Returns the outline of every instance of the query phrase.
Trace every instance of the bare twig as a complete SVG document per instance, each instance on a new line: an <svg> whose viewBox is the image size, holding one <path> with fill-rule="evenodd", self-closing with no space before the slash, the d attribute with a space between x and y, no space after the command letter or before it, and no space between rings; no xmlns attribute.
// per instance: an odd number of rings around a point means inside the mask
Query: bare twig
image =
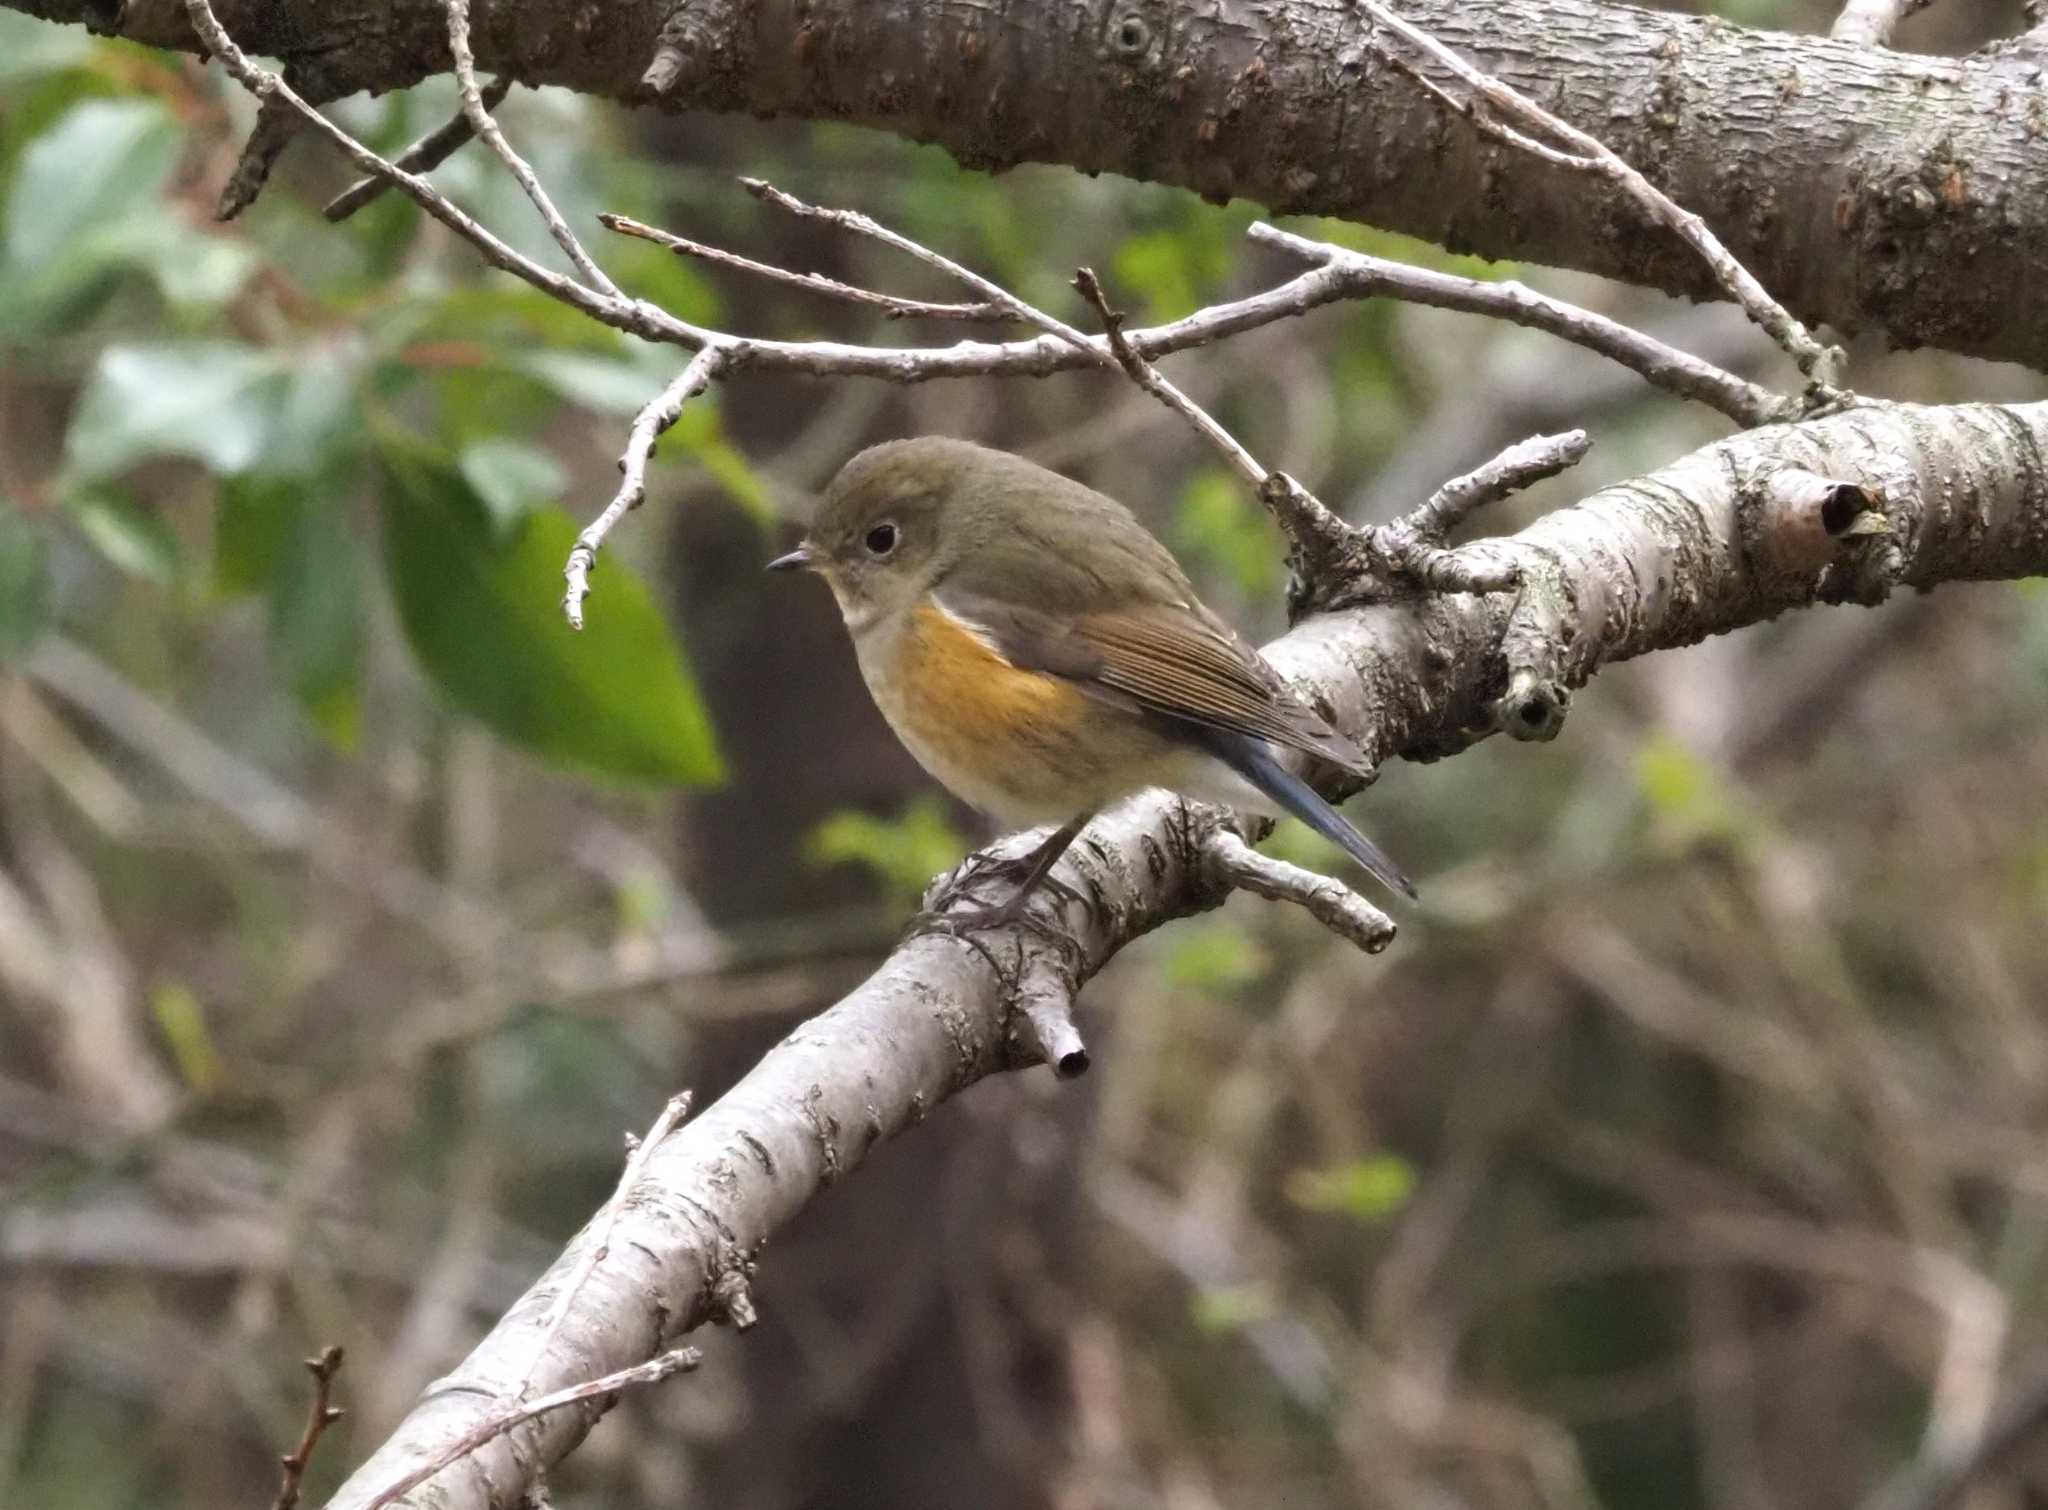
<svg viewBox="0 0 2048 1510"><path fill-rule="evenodd" d="M1112 355L1132 381L1180 416L1216 448L1257 493L1267 487L1268 472L1230 432L1134 350L1123 332L1124 316L1112 308L1092 268L1078 268L1072 284L1101 316Z"/></svg>
<svg viewBox="0 0 2048 1510"><path fill-rule="evenodd" d="M1390 297L1413 303L1481 314L1544 331L1603 355L1639 374L1649 383L1679 397L1705 403L1745 427L1798 417L1798 403L1673 347L1627 325L1532 290L1515 280L1487 282L1410 266L1306 238L1261 221L1248 229L1249 238L1308 260L1333 273L1330 297Z"/></svg>
<svg viewBox="0 0 2048 1510"><path fill-rule="evenodd" d="M616 1190L592 1224L590 1238L577 1265L558 1294L538 1336L529 1363L517 1386L506 1394L509 1400L523 1400L531 1386L533 1371L552 1345L581 1289L607 1255L620 1212L643 1173L651 1153L687 1117L694 1097L688 1090L671 1097L643 1139L628 1135L628 1157Z"/></svg>
<svg viewBox="0 0 2048 1510"><path fill-rule="evenodd" d="M556 242L592 288L616 299L620 291L594 261L567 224L531 168L504 135L481 96L469 30L469 0L446 0L448 34L464 115L472 129L501 160L539 214Z"/></svg>
<svg viewBox="0 0 2048 1510"><path fill-rule="evenodd" d="M1522 571L1513 560L1479 561L1445 548L1451 531L1476 510L1576 465L1592 445L1585 431L1575 430L1552 436L1536 436L1514 444L1481 467L1445 483L1409 516L1365 530L1366 547L1380 570L1401 575L1432 591L1483 592L1504 590L1519 585Z"/></svg>
<svg viewBox="0 0 2048 1510"><path fill-rule="evenodd" d="M875 240L936 269L969 288L1010 317L1037 327L1100 364L1114 360L1109 350L1053 316L1024 301L995 282L856 211L839 210L812 205L761 180L743 177L740 181L748 193L797 217L824 222Z"/></svg>
<svg viewBox="0 0 2048 1510"><path fill-rule="evenodd" d="M1830 32L1832 39L1868 46L1888 46L1899 24L1907 17L1927 7L1934 0L1846 0Z"/></svg>
<svg viewBox="0 0 2048 1510"><path fill-rule="evenodd" d="M564 611L572 628L583 628L583 605L590 593L589 576L605 538L628 511L639 506L645 497L647 468L660 435L675 424L688 400L708 387L729 359L725 345L707 345L660 395L641 410L630 429L628 443L619 463L622 477L620 488L602 514L579 534L565 567Z"/></svg>
<svg viewBox="0 0 2048 1510"><path fill-rule="evenodd" d="M602 213L597 217L604 226L618 233L653 242L681 256L698 259L827 296L880 309L888 319L913 318L970 322L1012 318L1007 311L990 302L944 303L909 299L865 289L813 272L797 272L686 238L619 214Z"/></svg>
<svg viewBox="0 0 2048 1510"><path fill-rule="evenodd" d="M1218 450L1252 487L1289 540L1291 573L1290 606L1297 614L1309 605L1332 600L1359 576L1364 564L1358 533L1287 473L1266 469L1230 432L1137 352L1123 330L1123 316L1111 307L1092 268L1079 268L1073 283L1103 319L1111 353L1132 381L1186 421Z"/></svg>
<svg viewBox="0 0 2048 1510"><path fill-rule="evenodd" d="M704 343L707 334L642 302L628 302L570 279L524 256L457 207L424 179L386 160L330 120L275 73L258 66L230 37L206 0L182 0L186 15L205 47L260 102L279 99L298 113L305 123L340 148L361 171L389 182L444 226L473 245L486 262L613 327L656 340L695 347Z"/></svg>
<svg viewBox="0 0 2048 1510"><path fill-rule="evenodd" d="M273 97L265 100L233 171L218 200L215 214L222 221L234 219L258 197L279 158L301 127L301 120L283 100Z"/></svg>
<svg viewBox="0 0 2048 1510"><path fill-rule="evenodd" d="M1532 437L1512 445L1478 469L1444 483L1409 519L1416 534L1428 540L1441 541L1473 512L1564 471L1582 460L1592 445L1585 431L1576 429L1555 435Z"/></svg>
<svg viewBox="0 0 2048 1510"><path fill-rule="evenodd" d="M1565 145L1571 151L1542 150L1545 160L1608 179L1647 213L1691 246L1731 297L1787 352L1812 386L1815 403L1832 401L1844 356L1838 348L1820 344L1733 256L1698 216L1682 208L1604 144L1478 68L1378 0L1356 0L1360 9L1457 76L1483 102ZM1396 56L1376 41L1374 46L1390 59ZM1466 111L1478 120L1476 105Z"/></svg>
<svg viewBox="0 0 2048 1510"><path fill-rule="evenodd" d="M671 1349L646 1362L525 1402L507 1405L489 1415L423 1463L372 1496L363 1510L382 1510L451 1465L528 1420L565 1407L614 1395L628 1388L658 1383L678 1373L694 1370L702 1360L699 1351L688 1346Z"/></svg>
<svg viewBox="0 0 2048 1510"><path fill-rule="evenodd" d="M313 1395L300 1439L295 1447L280 1457L282 1476L271 1510L294 1510L300 1501L303 1479L313 1453L325 1432L344 1417L346 1411L331 1404L332 1385L343 1363L344 1351L339 1345L330 1345L318 1356L303 1361L314 1382Z"/></svg>
<svg viewBox="0 0 2048 1510"><path fill-rule="evenodd" d="M1205 855L1218 878L1235 888L1302 907L1319 922L1368 953L1381 953L1396 936L1396 926L1391 918L1356 893L1329 877L1258 852L1235 832L1219 824L1211 829L1204 842Z"/></svg>
<svg viewBox="0 0 2048 1510"><path fill-rule="evenodd" d="M474 138L474 130L467 115L460 108L455 115L393 159L393 166L416 174L431 171ZM330 222L344 221L392 188L392 180L378 175L361 178L326 204L321 213ZM480 98L487 112L496 110L509 95L513 81L501 76L482 89Z"/></svg>

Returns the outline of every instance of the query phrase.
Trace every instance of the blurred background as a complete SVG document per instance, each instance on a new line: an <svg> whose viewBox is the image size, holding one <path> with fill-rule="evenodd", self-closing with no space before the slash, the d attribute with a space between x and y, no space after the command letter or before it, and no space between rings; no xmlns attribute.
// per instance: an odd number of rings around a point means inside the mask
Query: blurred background
<svg viewBox="0 0 2048 1510"><path fill-rule="evenodd" d="M307 1398L300 1357L340 1342L347 1417L310 1474L316 1502L526 1285L613 1187L624 1145L682 1085L706 1100L877 962L930 876L988 833L925 781L870 707L825 592L760 574L842 459L872 440L938 430L1013 448L1123 498L1181 553L1212 603L1258 640L1281 630L1282 545L1254 502L1166 411L1115 376L893 387L743 376L691 407L599 570L588 632L570 637L556 609L568 538L610 495L628 417L677 367L512 284L393 197L332 228L317 207L348 182L333 156L301 144L243 221L210 218L252 111L195 64L3 14L0 32L0 1507L176 1510L268 1504ZM1096 1068L1073 1086L1038 1071L981 1084L822 1198L764 1255L752 1334L710 1333L702 1371L627 1400L552 1479L557 1506L873 1507L1845 1507L2048 1397L2048 597L2026 583L1808 614L1602 675L1554 745L1487 744L1448 762L1392 768L1352 814L1418 875L1428 900L1388 956L1367 960L1296 913L1243 898L1130 949L1083 997ZM1167 319L1294 272L1242 238L1254 208L1047 168L981 178L927 149L827 125L634 117L555 92L515 95L502 116L577 225L610 208L751 254L916 296L954 297L920 267L757 206L735 173L878 216L1076 320L1072 268L1091 263L1134 315ZM1360 519L1385 518L1529 432L1584 424L1597 448L1578 471L1483 521L1496 530L1726 434L1725 422L1534 332L1382 303L1326 310L1168 363L1259 454ZM613 239L594 247L619 282L692 318L772 336L932 342L954 339ZM1312 220L1295 228L1439 267L1525 278L1769 381L1788 373L1734 314ZM1860 347L1856 388L1925 401L2048 397L2035 373ZM538 252L545 239L510 181L473 150L437 178L503 234ZM335 113L388 151L452 113L444 82ZM2017 6L1947 6L1913 20L1906 44L1959 51L2018 23ZM2047 1504L2025 1435L1973 1506ZM1730 5L1731 20L1818 31L1830 7ZM1329 869L1342 859L1289 824L1273 844Z"/></svg>

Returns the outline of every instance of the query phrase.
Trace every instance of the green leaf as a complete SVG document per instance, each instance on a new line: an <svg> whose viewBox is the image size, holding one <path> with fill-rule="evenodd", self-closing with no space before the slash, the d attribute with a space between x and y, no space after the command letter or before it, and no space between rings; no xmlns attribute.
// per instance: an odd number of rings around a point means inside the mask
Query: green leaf
<svg viewBox="0 0 2048 1510"><path fill-rule="evenodd" d="M517 369L569 400L599 414L634 415L659 394L669 378L643 364L560 350L533 350L514 359Z"/></svg>
<svg viewBox="0 0 2048 1510"><path fill-rule="evenodd" d="M1255 1281L1236 1285L1205 1286L1196 1290L1189 1299L1190 1318L1198 1332L1213 1336L1233 1334L1248 1326L1271 1318L1278 1310L1277 1301L1270 1287L1262 1282Z"/></svg>
<svg viewBox="0 0 2048 1510"><path fill-rule="evenodd" d="M1412 1165L1395 1155L1378 1155L1323 1169L1300 1169L1290 1175L1285 1186L1289 1199L1306 1210L1343 1214L1367 1225L1380 1222L1402 1210L1411 1196L1417 1179Z"/></svg>
<svg viewBox="0 0 2048 1510"><path fill-rule="evenodd" d="M345 462L348 472L356 472L362 416L361 385L365 353L359 342L333 339L285 355L290 370L277 399L270 430L264 438L260 463L266 470L309 476Z"/></svg>
<svg viewBox="0 0 2048 1510"><path fill-rule="evenodd" d="M152 277L168 302L200 309L218 308L235 295L263 260L259 251L248 242L224 235L208 233L174 217L166 216L160 204L152 204L99 231L79 247L82 261L99 265L121 264L134 267ZM77 267L64 283L73 285L97 270L97 266Z"/></svg>
<svg viewBox="0 0 2048 1510"><path fill-rule="evenodd" d="M74 480L109 477L152 455L189 457L224 475L243 471L259 459L272 432L286 378L287 355L219 342L189 342L148 346L114 346L104 351L84 392L66 438L67 466Z"/></svg>
<svg viewBox="0 0 2048 1510"><path fill-rule="evenodd" d="M644 585L621 564L608 558L598 574L584 632L571 631L561 614L562 570L578 528L560 509L535 510L501 540L493 538L487 507L452 462L401 436L381 436L385 560L404 631L422 665L451 701L503 735L564 766L634 782L704 786L722 780L723 768L704 707L669 629Z"/></svg>
<svg viewBox="0 0 2048 1510"><path fill-rule="evenodd" d="M296 520L301 484L266 471L225 478L220 485L215 521L213 568L213 591L224 597L260 591L270 584L287 536Z"/></svg>
<svg viewBox="0 0 2048 1510"><path fill-rule="evenodd" d="M941 798L928 794L912 800L897 818L887 819L852 811L837 813L817 825L805 843L805 856L814 865L857 864L873 872L894 901L915 901L935 874L957 863L966 852L967 843L951 823Z"/></svg>
<svg viewBox="0 0 2048 1510"><path fill-rule="evenodd" d="M508 529L535 508L546 504L561 495L567 481L562 467L551 454L532 445L506 437L492 437L464 448L458 460L462 476L482 499L500 530Z"/></svg>
<svg viewBox="0 0 2048 1510"><path fill-rule="evenodd" d="M124 571L167 586L181 576L183 552L177 538L161 517L111 488L100 487L75 494L66 499L66 507L84 535L109 561Z"/></svg>
<svg viewBox="0 0 2048 1510"><path fill-rule="evenodd" d="M89 100L76 106L26 148L15 177L7 205L5 252L14 269L32 276L71 254L79 238L147 206L160 215L157 199L176 158L181 133L166 108L152 100Z"/></svg>
<svg viewBox="0 0 2048 1510"><path fill-rule="evenodd" d="M363 549L338 498L299 498L280 545L269 601L268 644L271 661L317 728L340 749L351 752L359 742L361 713L360 688L364 646Z"/></svg>
<svg viewBox="0 0 2048 1510"><path fill-rule="evenodd" d="M43 520L10 503L0 503L0 663L12 659L35 640L50 619L51 595L48 530Z"/></svg>
<svg viewBox="0 0 2048 1510"><path fill-rule="evenodd" d="M1716 767L1675 738L1659 734L1646 741L1636 757L1636 782L1668 844L1681 848L1703 841L1740 842L1754 826L1739 792Z"/></svg>
<svg viewBox="0 0 2048 1510"><path fill-rule="evenodd" d="M224 1076L223 1059L206 1024L204 1004L195 992L182 981L170 980L157 985L150 994L150 1009L186 1085L203 1096L217 1090Z"/></svg>

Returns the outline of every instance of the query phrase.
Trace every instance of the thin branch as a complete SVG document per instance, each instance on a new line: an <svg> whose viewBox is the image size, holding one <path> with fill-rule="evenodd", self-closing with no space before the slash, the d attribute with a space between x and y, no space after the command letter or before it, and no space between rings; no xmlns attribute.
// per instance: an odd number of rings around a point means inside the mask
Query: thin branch
<svg viewBox="0 0 2048 1510"><path fill-rule="evenodd" d="M280 156L296 135L303 123L284 100L273 97L264 101L256 121L217 203L215 216L222 221L233 220L258 197Z"/></svg>
<svg viewBox="0 0 2048 1510"><path fill-rule="evenodd" d="M615 213L601 213L597 217L601 224L618 233L653 242L681 256L698 259L841 300L878 308L890 319L913 318L970 322L1012 318L1007 311L988 301L972 303L944 303L907 299L854 286L815 272L797 272L686 238Z"/></svg>
<svg viewBox="0 0 2048 1510"><path fill-rule="evenodd" d="M507 1392L508 1399L522 1400L530 1390L533 1373L552 1346L574 1302L593 1273L609 1254L611 1240L621 1211L644 1172L651 1154L688 1115L693 1099L693 1092L685 1091L671 1097L643 1139L628 1135L628 1157L617 1187L594 1222L583 1255L558 1294L534 1345L531 1360L515 1388Z"/></svg>
<svg viewBox="0 0 2048 1510"><path fill-rule="evenodd" d="M1317 289L1316 304L1340 298L1392 297L1416 304L1485 315L1546 332L1601 354L1641 375L1649 383L1679 397L1709 405L1744 427L1799 417L1800 404L1617 321L1532 290L1517 281L1486 282L1401 264L1301 236L1261 221L1248 229L1249 237L1330 270L1336 275L1329 290ZM1143 349L1143 333L1132 338Z"/></svg>
<svg viewBox="0 0 2048 1510"><path fill-rule="evenodd" d="M1124 316L1111 307L1093 270L1084 266L1077 271L1072 284L1101 316L1111 353L1132 381L1182 418L1216 448L1257 493L1265 490L1269 473L1229 431L1134 350L1123 331Z"/></svg>
<svg viewBox="0 0 2048 1510"><path fill-rule="evenodd" d="M1139 354L1123 331L1123 316L1111 307L1092 268L1078 268L1073 285L1101 315L1112 354L1133 382L1183 418L1219 451L1250 485L1288 538L1291 575L1288 604L1296 617L1309 608L1334 601L1354 588L1363 566L1358 533L1287 473L1266 469L1229 431Z"/></svg>
<svg viewBox="0 0 2048 1510"><path fill-rule="evenodd" d="M1449 534L1476 510L1574 466L1590 451L1591 441L1582 429L1551 436L1537 436L1515 443L1481 467L1443 484L1409 516L1365 530L1366 547L1380 570L1401 575L1432 591L1489 592L1518 586L1522 579L1520 566L1512 560L1480 561L1446 548Z"/></svg>
<svg viewBox="0 0 2048 1510"><path fill-rule="evenodd" d="M1478 469L1444 483L1411 517L1412 526L1421 537L1440 542L1475 510L1501 500L1574 466L1590 451L1591 442L1585 431L1577 429L1550 436L1534 436L1512 445Z"/></svg>
<svg viewBox="0 0 2048 1510"><path fill-rule="evenodd" d="M369 1500L364 1510L383 1510L452 1464L527 1421L568 1406L612 1396L628 1388L659 1383L677 1373L692 1371L702 1362L699 1351L688 1346L671 1349L646 1362L559 1390L531 1401L503 1406L484 1418L477 1425L410 1472L383 1489Z"/></svg>
<svg viewBox="0 0 2048 1510"><path fill-rule="evenodd" d="M258 100L280 97L372 179L399 189L437 221L474 246L485 261L614 329L654 342L699 350L716 343L758 368L828 376L867 376L898 382L1004 374L1041 376L1114 360L1105 340L1089 341L1068 329L1042 338L998 344L964 341L937 348L875 347L832 342L789 342L726 334L685 322L644 301L607 297L528 259L458 208L409 166L387 161L321 114L275 75L256 66L221 27L207 0L182 0L189 19L211 52ZM1492 313L1565 336L1631 366L1659 387L1712 404L1747 425L1785 416L1787 402L1616 324L1509 284L1491 285L1408 269L1258 225L1252 235L1326 264L1284 285L1156 328L1127 333L1131 348L1150 359L1223 339L1332 302L1386 293L1446 307ZM874 234L969 282L976 276L861 217L817 210L752 182L753 191L797 213L874 227ZM416 165L429 168L435 159L422 142ZM1005 308L1017 302L997 289Z"/></svg>
<svg viewBox="0 0 2048 1510"><path fill-rule="evenodd" d="M1485 102L1571 148L1580 155L1545 153L1546 160L1603 177L1616 185L1652 217L1692 247L1735 301L1787 352L1812 386L1815 403L1831 401L1844 357L1840 349L1820 344L1715 237L1701 218L1678 205L1605 144L1548 111L1498 79L1482 72L1435 38L1408 22L1379 0L1355 0L1362 11L1421 50L1461 80ZM1391 60L1395 55L1376 40L1373 45Z"/></svg>
<svg viewBox="0 0 2048 1510"><path fill-rule="evenodd" d="M627 446L619 461L622 479L618 492L599 517L579 534L565 566L564 611L572 628L583 628L583 606L590 593L589 576L606 537L622 518L645 499L647 469L659 437L676 423L687 400L704 391L728 362L728 347L708 344L661 394L642 409L630 428Z"/></svg>
<svg viewBox="0 0 2048 1510"><path fill-rule="evenodd" d="M314 1382L313 1395L298 1445L280 1457L282 1473L280 1485L272 1504L272 1510L294 1510L300 1501L303 1479L313 1453L326 1431L344 1417L346 1411L331 1404L332 1385L343 1363L344 1351L339 1345L330 1345L318 1356L303 1361Z"/></svg>
<svg viewBox="0 0 2048 1510"><path fill-rule="evenodd" d="M1383 951L1396 936L1396 926L1389 916L1335 879L1258 852L1233 830L1218 824L1206 835L1204 851L1219 880L1232 887L1303 908L1321 924L1371 955Z"/></svg>
<svg viewBox="0 0 2048 1510"><path fill-rule="evenodd" d="M995 282L858 212L814 206L759 179L743 178L739 180L749 193L798 217L826 223L875 240L935 268L969 288L1012 317L1035 326L1101 365L1116 361L1107 345L1093 342L1081 332L1027 302Z"/></svg>
<svg viewBox="0 0 2048 1510"><path fill-rule="evenodd" d="M338 147L362 172L390 182L436 220L475 247L486 262L608 325L656 341L698 348L714 337L642 301L626 301L558 274L517 251L455 205L421 177L386 160L322 114L275 73L258 66L230 37L206 0L183 0L185 14L206 48L260 103L278 97L298 113L308 125Z"/></svg>
<svg viewBox="0 0 2048 1510"><path fill-rule="evenodd" d="M1929 6L1934 0L1846 0L1830 32L1832 39L1876 47L1889 46L1899 24L1907 17Z"/></svg>
<svg viewBox="0 0 2048 1510"><path fill-rule="evenodd" d="M619 290L594 261L567 224L527 162L510 144L482 99L470 40L469 0L446 0L448 35L464 115L472 129L501 160L539 213L549 232L590 286L614 299L621 297Z"/></svg>
<svg viewBox="0 0 2048 1510"><path fill-rule="evenodd" d="M474 130L467 115L460 108L455 115L393 159L394 167L416 173L431 171L474 138ZM326 204L321 214L331 222L344 221L392 188L392 180L381 175L361 178ZM482 90L481 99L486 111L496 110L508 96L513 83L508 76L500 76Z"/></svg>

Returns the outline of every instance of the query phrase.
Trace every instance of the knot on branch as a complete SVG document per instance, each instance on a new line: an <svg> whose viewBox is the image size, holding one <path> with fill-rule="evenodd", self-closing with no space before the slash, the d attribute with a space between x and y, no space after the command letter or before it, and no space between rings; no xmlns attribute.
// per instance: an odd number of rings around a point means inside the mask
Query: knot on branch
<svg viewBox="0 0 2048 1510"><path fill-rule="evenodd" d="M1555 738L1562 728L1571 701L1569 689L1559 682L1545 677L1533 669L1525 667L1511 673L1507 692L1494 705L1496 725L1502 733L1523 741L1547 741Z"/></svg>
<svg viewBox="0 0 2048 1510"><path fill-rule="evenodd" d="M691 5L683 0L672 0L657 36L656 49L640 80L642 87L657 98L674 93L693 71L700 74L727 50L725 24L732 19L729 15L704 16L706 10L728 10L726 6Z"/></svg>
<svg viewBox="0 0 2048 1510"><path fill-rule="evenodd" d="M1006 1001L1005 1038L1011 1061L1019 1066L1045 1062L1060 1079L1075 1079L1090 1068L1090 1053L1071 1016L1078 990L1084 954L1056 910L1080 895L1050 870L1081 828L1078 820L1024 853L1011 842L967 857L960 865L936 878L924 895L922 910L907 935L936 934L961 940L983 957L1001 987ZM992 903L975 895L972 888L985 879L1006 880L1013 888L1005 903ZM1014 947L1006 951L997 947L1006 934Z"/></svg>
<svg viewBox="0 0 2048 1510"><path fill-rule="evenodd" d="M752 1300L750 1283L754 1264L736 1249L721 1254L721 1266L711 1290L714 1323L731 1326L736 1330L745 1331L757 1324L758 1316Z"/></svg>
<svg viewBox="0 0 2048 1510"><path fill-rule="evenodd" d="M1853 541L1891 534L1880 495L1860 482L1826 477L1799 467L1774 468L1743 500L1741 515L1744 543L1751 557L1770 571L1795 574L1812 572L1841 559Z"/></svg>
<svg viewBox="0 0 2048 1510"><path fill-rule="evenodd" d="M1547 555L1532 552L1525 558L1520 586L1501 644L1507 671L1505 690L1491 705L1494 728L1513 738L1525 741L1548 741L1559 735L1571 703L1566 664L1574 635L1568 579L1558 564Z"/></svg>
<svg viewBox="0 0 2048 1510"><path fill-rule="evenodd" d="M1831 478L1796 467L1777 468L1744 492L1738 516L1746 554L1764 570L1797 576L1813 575L1816 594L1824 600L1872 605L1884 601L1903 569L1904 559L1883 490L1860 481Z"/></svg>

